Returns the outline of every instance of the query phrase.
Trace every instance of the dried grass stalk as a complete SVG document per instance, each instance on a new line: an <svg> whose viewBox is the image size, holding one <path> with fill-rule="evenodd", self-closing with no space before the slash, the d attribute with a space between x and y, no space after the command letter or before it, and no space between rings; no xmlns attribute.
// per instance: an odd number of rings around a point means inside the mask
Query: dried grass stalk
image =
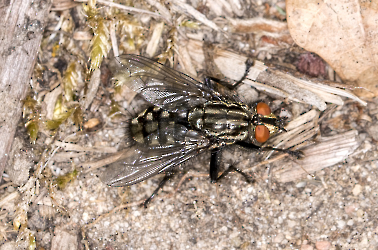
<svg viewBox="0 0 378 250"><path fill-rule="evenodd" d="M358 131L352 130L345 133L329 137L319 137L316 144L303 150L305 156L303 159L288 163L277 171L272 170L277 180L280 182L288 182L298 180L305 177L308 173L310 174L343 161L356 150L359 145L357 139Z"/></svg>

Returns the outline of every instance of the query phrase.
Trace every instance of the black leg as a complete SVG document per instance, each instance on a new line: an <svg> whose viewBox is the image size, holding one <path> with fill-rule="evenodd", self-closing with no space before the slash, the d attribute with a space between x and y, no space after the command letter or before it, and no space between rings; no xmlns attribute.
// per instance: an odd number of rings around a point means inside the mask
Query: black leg
<svg viewBox="0 0 378 250"><path fill-rule="evenodd" d="M302 158L303 157L303 153L300 151L293 151L286 149L282 149L270 147L261 147L251 143L249 143L242 141L237 141L235 144L245 148L257 150L264 151L270 151L272 150L287 153L293 156L298 158Z"/></svg>
<svg viewBox="0 0 378 250"><path fill-rule="evenodd" d="M239 169L238 169L234 166L232 165L228 167L227 170L222 173L217 179L217 181L221 180L222 179L226 176L233 171L235 171L242 175L246 180L249 183L253 183L253 181L250 176Z"/></svg>
<svg viewBox="0 0 378 250"><path fill-rule="evenodd" d="M220 153L221 149L217 148L213 148L211 152L210 167L210 174L211 182L214 183L217 181L218 177L220 161Z"/></svg>
<svg viewBox="0 0 378 250"><path fill-rule="evenodd" d="M253 60L249 58L245 63L246 67L245 73L244 74L241 79L233 84L231 89L233 89L240 85L246 78L248 75L250 69L254 64L254 60Z"/></svg>
<svg viewBox="0 0 378 250"><path fill-rule="evenodd" d="M219 172L220 160L221 149L217 148L213 149L212 149L211 153L210 168L210 174L211 182L214 183L222 179L230 173L230 172L235 171L239 173L245 178L247 182L251 183L252 182L250 176L249 176L243 172L232 165L218 177Z"/></svg>
<svg viewBox="0 0 378 250"><path fill-rule="evenodd" d="M162 187L163 189L163 187L173 174L174 173L168 172L167 172L164 177L161 181L158 186L155 190L151 195L150 197L146 199L146 200L143 204L143 205L146 209L148 205L151 201L157 194Z"/></svg>
<svg viewBox="0 0 378 250"><path fill-rule="evenodd" d="M211 82L211 80L216 82L226 87L231 90L232 90L239 86L246 78L248 76L249 70L254 64L254 60L250 59L249 59L245 62L246 68L245 72L241 79L236 82L232 83L225 81L219 79L214 77L206 77L204 80L205 85L211 89L213 89L213 85Z"/></svg>
<svg viewBox="0 0 378 250"><path fill-rule="evenodd" d="M213 77L208 77L207 75L204 79L204 84L210 89L214 88L213 87L213 83L212 85L211 80L218 82L221 80Z"/></svg>

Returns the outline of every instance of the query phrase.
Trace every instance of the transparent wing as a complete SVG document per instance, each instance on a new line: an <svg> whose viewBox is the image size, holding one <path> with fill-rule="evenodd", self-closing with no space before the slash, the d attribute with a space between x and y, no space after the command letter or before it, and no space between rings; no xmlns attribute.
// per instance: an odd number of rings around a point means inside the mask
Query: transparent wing
<svg viewBox="0 0 378 250"><path fill-rule="evenodd" d="M135 184L151 177L163 171L167 170L188 160L207 149L210 145L208 140L197 132L189 130L185 135L185 138L170 145L151 147L147 147L142 144L137 144L127 150L123 156L116 162L108 166L101 178L104 183L111 186L123 186Z"/></svg>
<svg viewBox="0 0 378 250"><path fill-rule="evenodd" d="M114 73L113 79L121 84L125 84L130 88L143 96L148 101L154 105L169 111L177 111L183 105L186 107L193 107L205 102L213 97L212 94L211 89L199 82L189 76L146 58L138 55L123 55L116 58L116 64L113 69Z"/></svg>

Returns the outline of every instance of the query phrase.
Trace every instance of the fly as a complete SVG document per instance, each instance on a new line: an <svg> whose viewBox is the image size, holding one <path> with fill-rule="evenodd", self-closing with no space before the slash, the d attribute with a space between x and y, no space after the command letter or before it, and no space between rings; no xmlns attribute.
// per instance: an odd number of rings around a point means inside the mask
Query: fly
<svg viewBox="0 0 378 250"><path fill-rule="evenodd" d="M138 55L124 55L116 58L117 65L113 80L121 84L125 84L140 95L152 105L130 121L129 128L133 144L115 163L110 164L101 179L110 186L126 186L138 183L162 172L166 173L164 178L150 198L146 200L145 206L169 178L172 168L206 151L211 150L210 173L210 178L213 183L219 180L219 161L222 150L229 145L235 144L245 148L260 150L276 150L298 155L299 152L260 146L274 134L284 129L281 120L272 113L268 105L262 102L249 106L244 104L222 85L207 80L203 83L197 81L189 76L146 58ZM242 173L240 170L233 168L238 172Z"/></svg>

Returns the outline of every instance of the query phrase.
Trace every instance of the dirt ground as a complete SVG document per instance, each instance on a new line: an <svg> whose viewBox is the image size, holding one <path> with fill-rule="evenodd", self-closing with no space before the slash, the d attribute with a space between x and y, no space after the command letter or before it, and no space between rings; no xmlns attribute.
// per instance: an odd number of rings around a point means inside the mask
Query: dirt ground
<svg viewBox="0 0 378 250"><path fill-rule="evenodd" d="M307 132L314 133L294 145L305 153L303 160L275 151L268 160L266 154L233 146L228 147L222 154L222 170L232 164L247 173L252 181L248 182L239 173L231 173L217 183L210 183L209 173L210 152L205 152L175 168L175 173L164 187L145 209L142 204L153 192L163 177L163 173L129 187L109 187L99 179L108 169L104 166L116 160L116 154L126 148L128 138L126 120L137 115L148 103L139 96L124 88L114 88L110 80L116 39L119 54L141 54L147 57L159 58L162 63L202 80L206 74L224 79L225 71L213 62L221 51L230 51L234 54L264 62L268 66L299 78L333 82L330 86L341 86L342 81L325 61L295 45L286 26L285 1L187 1L184 5L175 0L171 4L149 0L145 2L119 1L123 6L132 6L137 9L125 10L97 1L98 12L89 18L81 4L73 3L62 10L56 1L49 18L33 78L35 83L29 98L36 101L26 109L26 116L20 123L11 161L5 172L0 191L0 222L1 250L12 249L271 249L376 249L378 245L377 227L378 153L377 149L378 131L378 98L365 99L366 107L354 99L340 97L343 105L328 102L324 107L300 99L301 93L283 97L255 87L240 87L237 92L248 103L258 100L268 101L274 114L287 117L286 124L313 110L315 115ZM40 129L35 143L31 143L25 124L29 121L38 122ZM98 84L94 84L95 57L107 56L102 63ZM247 20L251 30L243 31L235 20ZM238 73L231 81L239 80L246 67L237 67ZM316 145L332 145L324 151L316 151ZM305 136L301 129L293 137ZM238 66L228 60L230 69ZM156 16L156 9L164 18ZM350 145L342 140L350 139ZM83 124L79 130L77 123ZM344 146L345 152L338 148Z"/></svg>

